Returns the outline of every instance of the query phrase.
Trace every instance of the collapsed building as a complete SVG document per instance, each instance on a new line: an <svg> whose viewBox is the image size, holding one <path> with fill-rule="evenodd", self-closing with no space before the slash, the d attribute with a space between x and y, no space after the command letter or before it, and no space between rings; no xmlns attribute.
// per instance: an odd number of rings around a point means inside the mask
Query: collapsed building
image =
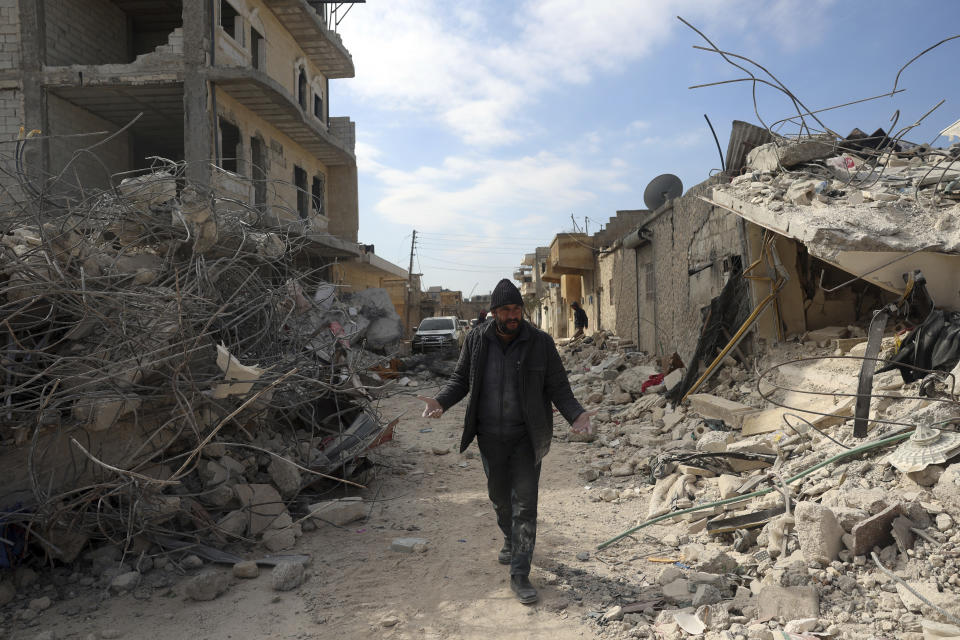
<svg viewBox="0 0 960 640"><path fill-rule="evenodd" d="M358 242L357 180L352 121L329 115L329 80L353 77L353 61L339 38L331 5L294 0L191 2L32 2L10 0L0 3L4 34L0 46L0 346L0 464L6 473L0 491L1 567L15 567L31 554L73 562L91 539L110 539L123 553L196 544L261 543L273 552L290 548L312 512L301 493L315 484L362 485L369 466L365 451L391 437L393 417L381 415L377 402L396 373L395 354L405 333L398 306L414 278Z"/></svg>
<svg viewBox="0 0 960 640"><path fill-rule="evenodd" d="M562 348L575 394L597 412L597 439L583 449L581 475L593 500L621 504L625 522L639 520L622 534L597 546L625 586L609 592L593 619L614 636L674 638L954 637L959 634L956 495L960 456L955 378L959 375L956 221L960 213L960 145L942 148L907 143L882 131L788 139L744 122L734 123L723 172L643 213L630 232L611 237L559 234L548 249L526 256L549 277L535 314L578 300L589 311L594 329ZM662 572L640 569L638 580L627 547L646 532L665 562ZM558 338L571 331L566 315L542 322ZM633 500L646 500L646 513L637 520ZM535 287L538 267L520 270Z"/></svg>

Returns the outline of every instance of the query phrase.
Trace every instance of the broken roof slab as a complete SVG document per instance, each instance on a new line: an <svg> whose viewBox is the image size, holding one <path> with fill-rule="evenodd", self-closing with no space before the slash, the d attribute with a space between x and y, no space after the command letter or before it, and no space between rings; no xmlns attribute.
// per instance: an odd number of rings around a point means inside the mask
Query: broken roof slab
<svg viewBox="0 0 960 640"><path fill-rule="evenodd" d="M765 204L754 204L743 198L729 184L713 189L712 198L702 198L707 202L731 212L752 223L802 243L810 254L853 275L863 275L863 279L890 292L902 294L904 290L903 274L920 269L927 278L927 288L938 307L960 311L960 293L955 285L953 274L960 273L960 231L955 227L958 207L932 212L918 208L908 211L891 206L876 208L865 205L793 205L783 202L777 212Z"/></svg>

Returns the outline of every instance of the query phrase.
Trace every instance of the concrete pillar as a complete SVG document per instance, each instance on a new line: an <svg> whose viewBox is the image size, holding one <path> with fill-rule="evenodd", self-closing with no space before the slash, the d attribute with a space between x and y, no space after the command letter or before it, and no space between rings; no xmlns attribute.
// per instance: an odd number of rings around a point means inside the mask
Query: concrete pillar
<svg viewBox="0 0 960 640"><path fill-rule="evenodd" d="M348 242L357 242L359 221L358 188L358 181L357 166L353 165L338 165L330 166L328 172L328 213L329 221L328 230L330 234Z"/></svg>
<svg viewBox="0 0 960 640"><path fill-rule="evenodd" d="M212 92L216 89L207 81L206 69L210 66L213 46L213 0L183 2L183 45L185 70L184 91L184 156L187 163L186 177L197 186L210 187L212 171L209 163L215 155L213 133L213 123L216 116L212 107Z"/></svg>
<svg viewBox="0 0 960 640"><path fill-rule="evenodd" d="M21 61L21 83L23 95L24 126L27 132L38 128L45 137L49 132L46 98L46 91L42 83L42 69L46 59L46 42L44 0L20 0L19 6ZM49 173L49 145L46 138L28 142L26 153L27 172L30 179L39 189Z"/></svg>

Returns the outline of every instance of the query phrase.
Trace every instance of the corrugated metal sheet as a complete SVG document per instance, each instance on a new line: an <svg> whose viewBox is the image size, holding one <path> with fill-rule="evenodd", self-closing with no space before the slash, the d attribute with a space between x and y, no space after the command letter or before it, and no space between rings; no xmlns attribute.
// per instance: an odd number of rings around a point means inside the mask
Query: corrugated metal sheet
<svg viewBox="0 0 960 640"><path fill-rule="evenodd" d="M744 166L746 157L750 150L773 140L773 137L767 129L742 121L737 120L733 123L726 156L726 165L725 169L728 174L737 175L741 172Z"/></svg>

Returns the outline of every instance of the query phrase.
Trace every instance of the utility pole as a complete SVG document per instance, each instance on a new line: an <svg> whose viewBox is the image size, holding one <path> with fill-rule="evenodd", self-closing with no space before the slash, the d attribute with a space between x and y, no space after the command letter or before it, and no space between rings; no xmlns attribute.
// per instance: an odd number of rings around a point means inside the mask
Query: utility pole
<svg viewBox="0 0 960 640"><path fill-rule="evenodd" d="M408 283L406 305L405 324L412 337L412 327L410 326L411 310L413 294L413 263L415 246L417 231L413 230L412 234L410 254L408 273Z"/></svg>

